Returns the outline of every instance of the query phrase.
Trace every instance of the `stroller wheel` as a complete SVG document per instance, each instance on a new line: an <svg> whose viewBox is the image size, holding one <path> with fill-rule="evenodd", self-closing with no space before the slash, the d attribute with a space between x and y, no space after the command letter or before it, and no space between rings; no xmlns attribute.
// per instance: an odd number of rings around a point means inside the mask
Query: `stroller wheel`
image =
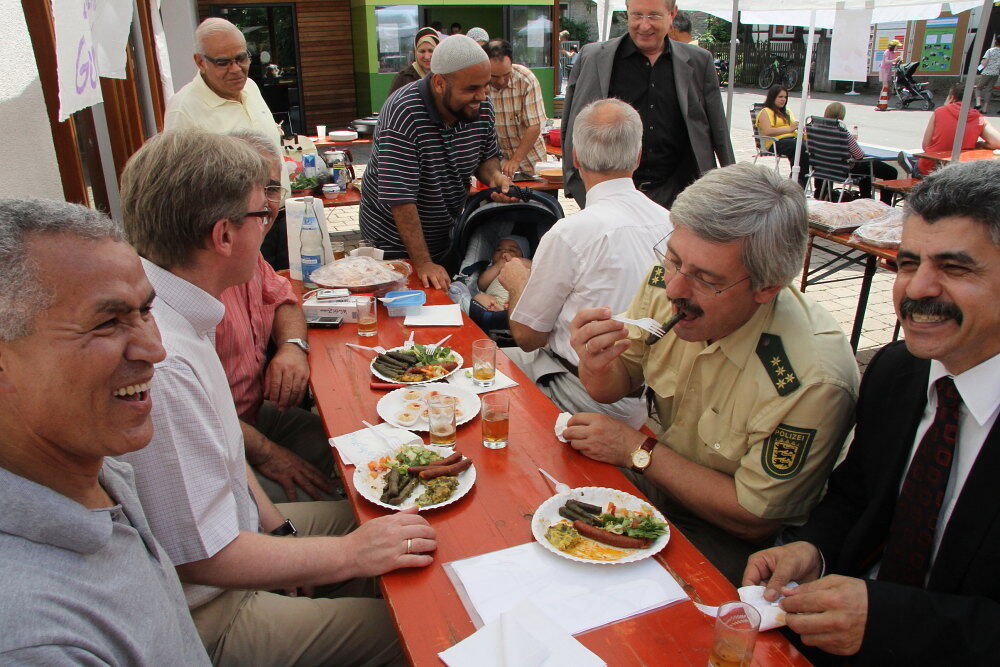
<svg viewBox="0 0 1000 667"><path fill-rule="evenodd" d="M935 108L935 104L932 98L928 95L923 95L923 102L922 106L924 110L931 110Z"/></svg>

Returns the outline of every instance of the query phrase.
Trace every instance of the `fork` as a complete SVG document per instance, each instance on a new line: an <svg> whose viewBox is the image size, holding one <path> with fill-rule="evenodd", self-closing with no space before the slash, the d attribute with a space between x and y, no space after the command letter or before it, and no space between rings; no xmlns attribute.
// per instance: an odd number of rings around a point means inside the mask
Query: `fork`
<svg viewBox="0 0 1000 667"><path fill-rule="evenodd" d="M382 346L366 347L368 346L359 345L351 343L345 343L346 346L357 349L376 352L378 354L386 354L387 350Z"/></svg>
<svg viewBox="0 0 1000 667"><path fill-rule="evenodd" d="M666 331L660 323L654 319L649 317L634 319L615 314L611 319L627 324L636 326L658 337L664 336Z"/></svg>

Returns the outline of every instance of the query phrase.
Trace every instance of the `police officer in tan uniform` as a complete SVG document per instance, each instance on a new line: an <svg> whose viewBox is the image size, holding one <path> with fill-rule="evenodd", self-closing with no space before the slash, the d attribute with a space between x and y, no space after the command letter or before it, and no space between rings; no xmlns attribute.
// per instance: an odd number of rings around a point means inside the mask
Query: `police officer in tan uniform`
<svg viewBox="0 0 1000 667"><path fill-rule="evenodd" d="M582 309L573 321L571 343L580 356L579 377L593 398L606 403L649 387L659 426L656 439L596 412L576 414L563 434L574 448L594 459L625 467L638 486L730 580L738 583L748 555L771 540L781 524L802 522L819 499L851 424L859 379L856 362L840 326L829 313L789 284L802 266L807 233L805 203L801 189L766 168L742 163L710 172L678 196L670 215L676 229L657 246L660 263L653 267L625 314L631 318L652 317L662 322L681 311L685 317L661 340L649 343L647 331L612 320L608 308Z"/></svg>

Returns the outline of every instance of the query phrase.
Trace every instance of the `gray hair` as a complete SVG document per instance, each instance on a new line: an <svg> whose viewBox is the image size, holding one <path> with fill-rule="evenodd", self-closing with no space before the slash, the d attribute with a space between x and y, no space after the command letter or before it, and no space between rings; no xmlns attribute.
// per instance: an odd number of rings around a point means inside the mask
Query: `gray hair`
<svg viewBox="0 0 1000 667"><path fill-rule="evenodd" d="M953 164L933 172L919 183L910 193L905 202L905 215L918 215L931 225L942 218L954 216L969 218L985 226L993 243L1000 246L1000 163L986 160Z"/></svg>
<svg viewBox="0 0 1000 667"><path fill-rule="evenodd" d="M692 33L692 23L686 12L682 11L678 11L673 19L672 24L675 31L686 33Z"/></svg>
<svg viewBox="0 0 1000 667"><path fill-rule="evenodd" d="M205 54L205 41L210 37L217 34L228 33L238 34L245 41L245 37L243 33L237 26L225 19L217 17L210 17L201 22L196 29L194 34L197 53L201 54Z"/></svg>
<svg viewBox="0 0 1000 667"><path fill-rule="evenodd" d="M594 100L580 111L573 124L573 148L574 156L582 168L591 172L602 173L616 171L632 171L636 168L642 144L642 122L635 109L623 101L613 98Z"/></svg>
<svg viewBox="0 0 1000 667"><path fill-rule="evenodd" d="M270 162L274 162L281 166L282 158L274 142L262 134L253 130L242 129L229 132L228 134L247 143Z"/></svg>
<svg viewBox="0 0 1000 667"><path fill-rule="evenodd" d="M669 11L673 11L676 7L676 0L663 0L666 7ZM626 0L626 6L627 8L630 0Z"/></svg>
<svg viewBox="0 0 1000 667"><path fill-rule="evenodd" d="M0 198L0 341L11 341L32 333L34 320L37 313L49 307L54 299L54 293L42 285L37 274L38 266L29 255L27 244L33 237L44 234L66 234L89 240L109 239L121 242L125 240L121 227L104 213L76 204L52 200Z"/></svg>
<svg viewBox="0 0 1000 667"><path fill-rule="evenodd" d="M150 139L129 159L121 178L121 198L125 232L129 240L141 256L164 268L189 265L193 251L201 247L217 221L221 218L239 222L247 211L248 199L254 186L264 187L268 182L269 168L267 160L246 142L231 136L214 134L199 130L167 131Z"/></svg>
<svg viewBox="0 0 1000 667"><path fill-rule="evenodd" d="M682 192L672 206L670 215L673 225L687 227L702 239L715 243L729 243L742 241L741 260L749 275L752 289L788 285L802 269L808 233L806 202L802 188L768 168L747 163L740 163L710 171Z"/></svg>

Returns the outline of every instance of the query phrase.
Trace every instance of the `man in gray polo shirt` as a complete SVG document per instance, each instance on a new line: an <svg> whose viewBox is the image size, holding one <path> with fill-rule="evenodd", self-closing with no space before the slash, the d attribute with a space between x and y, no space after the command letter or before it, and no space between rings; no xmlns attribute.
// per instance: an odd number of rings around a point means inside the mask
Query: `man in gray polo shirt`
<svg viewBox="0 0 1000 667"><path fill-rule="evenodd" d="M165 356L149 307L154 295L136 254L125 241L120 228L103 214L77 205L43 200L0 199L0 509L0 664L206 665L210 663L190 617L174 567L153 536L133 487L131 466L107 458L144 447L152 435L150 385L154 364Z"/></svg>

